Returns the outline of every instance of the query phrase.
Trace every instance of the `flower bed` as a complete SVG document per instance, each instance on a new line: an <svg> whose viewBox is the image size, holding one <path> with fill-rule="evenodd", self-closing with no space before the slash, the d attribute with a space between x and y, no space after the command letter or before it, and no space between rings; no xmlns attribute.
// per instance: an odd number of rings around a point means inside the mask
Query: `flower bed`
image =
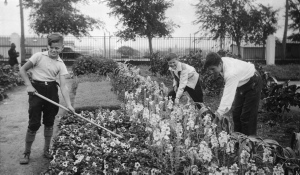
<svg viewBox="0 0 300 175"><path fill-rule="evenodd" d="M164 85L153 81L149 77L145 78L138 75L138 71L130 69L124 65L118 65L123 66L117 74L123 77L128 76L136 81L131 83L130 90L124 93L124 104L122 109L115 111L99 109L95 111L83 111L81 115L93 121L122 136L122 138L118 138L107 132L69 114L63 117L59 125L60 132L54 140L52 149L53 159L50 166L44 174L80 174L84 175L101 174L160 174L164 175L171 174L283 174L283 168L294 173L299 171L299 160L289 157L293 150L282 148L275 140L265 140L255 137L249 137L236 133L229 134L223 131L212 122L213 116L209 110L197 110L192 102L188 99L186 103L174 106L172 101L165 97L167 90Z"/></svg>

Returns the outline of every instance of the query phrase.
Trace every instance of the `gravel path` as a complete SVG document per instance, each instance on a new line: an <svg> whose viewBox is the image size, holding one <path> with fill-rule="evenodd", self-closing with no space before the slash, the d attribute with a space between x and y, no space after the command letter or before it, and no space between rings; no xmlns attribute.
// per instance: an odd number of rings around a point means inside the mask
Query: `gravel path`
<svg viewBox="0 0 300 175"><path fill-rule="evenodd" d="M44 139L43 134L44 126L42 125L38 131L34 142L32 148L30 163L27 165L19 165L19 158L21 157L24 150L25 140L25 135L27 128L28 124L28 97L25 86L20 86L12 89L8 94L8 98L0 102L0 175L35 175L39 174L47 168L49 164L49 160L43 158L43 153ZM56 125L59 120L59 116L62 116L65 112L64 110L60 109L55 122L54 133L57 133L57 129ZM73 79L67 79L69 89L71 89ZM61 95L61 92L59 92L60 98L60 104L65 105L65 103ZM74 98L73 94L70 94L71 100Z"/></svg>

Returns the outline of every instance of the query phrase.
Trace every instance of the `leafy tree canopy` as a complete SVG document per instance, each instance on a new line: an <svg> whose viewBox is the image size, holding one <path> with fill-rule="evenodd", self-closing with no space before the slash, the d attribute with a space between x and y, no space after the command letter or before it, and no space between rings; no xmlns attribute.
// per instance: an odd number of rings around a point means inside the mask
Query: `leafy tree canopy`
<svg viewBox="0 0 300 175"><path fill-rule="evenodd" d="M157 37L168 36L172 31L172 22L168 21L165 15L166 10L173 5L171 1L159 0L146 0L148 1L140 0L108 0L107 4L111 9L110 15L118 16L119 20L118 25L121 24L125 28L116 34L126 40L133 39L138 36L143 37Z"/></svg>
<svg viewBox="0 0 300 175"><path fill-rule="evenodd" d="M25 0L24 7L31 8L30 19L30 25L33 30L38 34L46 34L54 32L58 32L66 35L71 34L78 37L81 36L88 35L94 28L98 28L104 24L101 21L85 15L81 13L78 9L74 8L76 3L83 2L88 3L84 0Z"/></svg>
<svg viewBox="0 0 300 175"><path fill-rule="evenodd" d="M300 41L300 0L290 0L289 3L289 16L293 22L289 25L289 28L292 29L295 33L292 34L287 38L290 39L293 41Z"/></svg>
<svg viewBox="0 0 300 175"><path fill-rule="evenodd" d="M152 38L156 37L160 37L169 36L173 32L173 28L179 26L174 24L170 19L169 21L165 15L166 10L173 5L172 1L162 0L106 0L107 4L111 9L110 15L113 15L119 18L119 21L117 25L122 26L122 29L119 30L116 35L120 37L125 40L135 40L136 37L147 37L149 42L149 49L151 54L153 53L152 44Z"/></svg>
<svg viewBox="0 0 300 175"><path fill-rule="evenodd" d="M254 3L254 0L198 0L198 3L195 5L196 9L196 19L193 24L200 24L200 30L204 30L208 32L212 35L214 39L221 39L227 36L232 37L238 47L238 53L240 56L240 46L242 41L250 41L254 42L254 38L262 37L269 32L269 33L273 33L274 27L273 22L277 22L277 20L269 19L274 17L274 13L277 13L267 7L260 5L257 7ZM258 8L265 11L260 14L256 13ZM258 30L264 26L264 30L267 30L267 32ZM256 33L257 36L252 36L255 32L253 31L260 32L260 34ZM260 23L257 22L258 18L260 21ZM268 22L270 25L265 24Z"/></svg>
<svg viewBox="0 0 300 175"><path fill-rule="evenodd" d="M250 41L254 43L259 45L264 44L262 45L266 44L266 40L269 35L275 33L277 29L277 24L278 20L277 15L279 10L273 10L271 6L265 6L261 4L258 4L257 8L252 9L250 12L251 18L252 16L251 24L252 28L251 32L251 36L249 38Z"/></svg>

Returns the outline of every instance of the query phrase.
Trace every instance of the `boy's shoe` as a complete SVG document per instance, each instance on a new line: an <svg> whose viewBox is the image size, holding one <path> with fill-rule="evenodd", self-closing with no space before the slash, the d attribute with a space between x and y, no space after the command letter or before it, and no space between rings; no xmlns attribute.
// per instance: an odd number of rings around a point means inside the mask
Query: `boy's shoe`
<svg viewBox="0 0 300 175"><path fill-rule="evenodd" d="M44 151L43 157L44 156L45 158L52 159L53 159L53 157L49 151Z"/></svg>
<svg viewBox="0 0 300 175"><path fill-rule="evenodd" d="M20 159L20 164L28 164L29 162L30 153L24 153L23 155L25 156Z"/></svg>

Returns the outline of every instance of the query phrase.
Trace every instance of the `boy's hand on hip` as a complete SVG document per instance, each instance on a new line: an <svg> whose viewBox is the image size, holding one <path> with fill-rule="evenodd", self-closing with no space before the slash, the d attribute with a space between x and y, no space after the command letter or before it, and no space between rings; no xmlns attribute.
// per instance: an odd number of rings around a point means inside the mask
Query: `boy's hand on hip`
<svg viewBox="0 0 300 175"><path fill-rule="evenodd" d="M31 85L30 85L26 87L26 90L28 94L32 94L37 91L36 90L36 89Z"/></svg>

